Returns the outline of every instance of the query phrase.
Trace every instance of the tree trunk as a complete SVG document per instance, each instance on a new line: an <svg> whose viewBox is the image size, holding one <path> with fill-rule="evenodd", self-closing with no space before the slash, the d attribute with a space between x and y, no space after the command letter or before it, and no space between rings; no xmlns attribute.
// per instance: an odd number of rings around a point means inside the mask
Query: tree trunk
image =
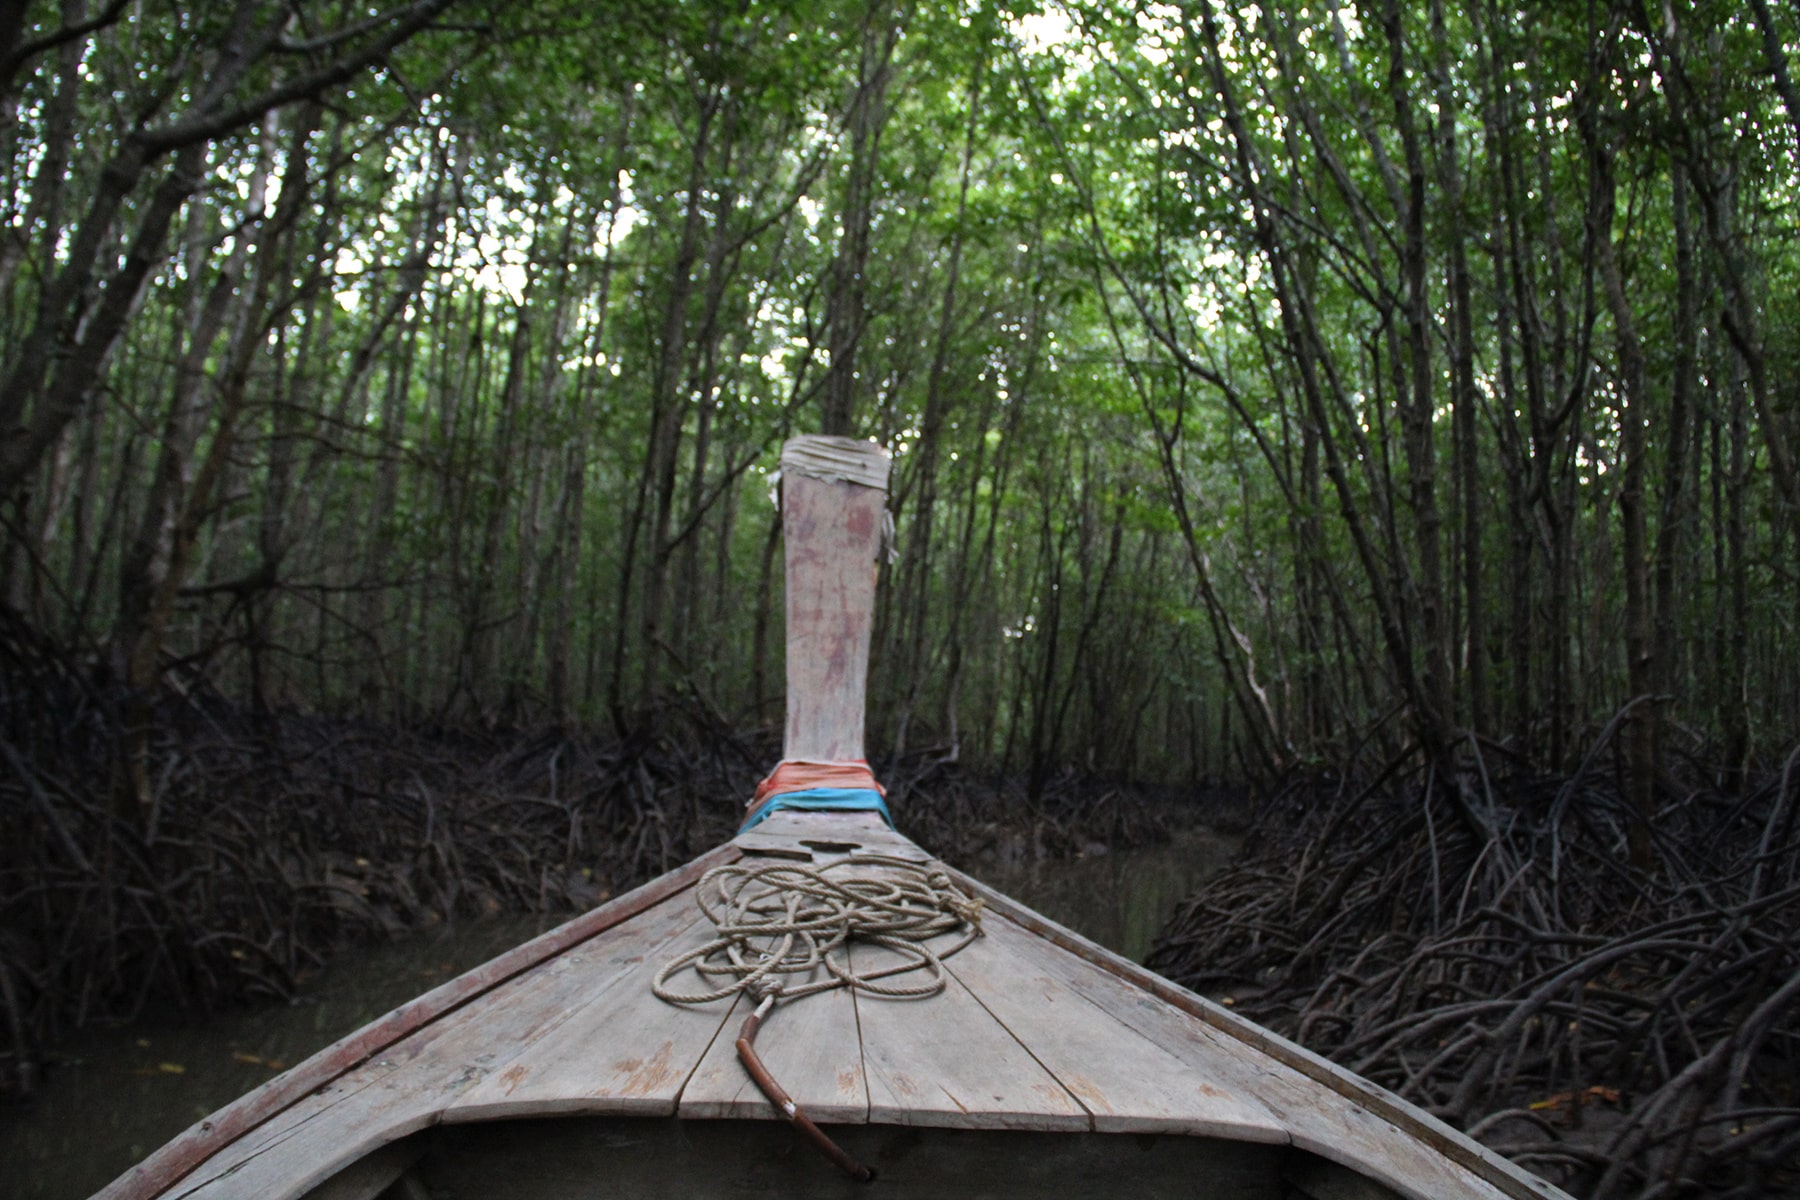
<svg viewBox="0 0 1800 1200"><path fill-rule="evenodd" d="M1647 872L1653 865L1650 835L1656 814L1655 754L1658 701L1655 697L1656 670L1651 603L1647 525L1645 428L1649 403L1648 371L1614 247L1615 196L1611 153L1599 125L1604 116L1590 112L1586 117L1595 192L1592 244L1607 306L1612 317L1619 365L1616 412L1619 424L1623 479L1619 492L1622 567L1625 589L1624 637L1629 701L1637 704L1626 729L1627 789L1638 818L1629 829L1629 851L1632 865Z"/></svg>
<svg viewBox="0 0 1800 1200"><path fill-rule="evenodd" d="M892 56L901 32L900 23L884 20L888 0L871 0L863 21L857 82L847 118L851 147L841 212L842 236L831 268L827 319L830 360L823 398L821 433L847 437L853 433L858 384L857 351L867 320L865 305L876 174L881 136L887 117L885 100L890 80Z"/></svg>

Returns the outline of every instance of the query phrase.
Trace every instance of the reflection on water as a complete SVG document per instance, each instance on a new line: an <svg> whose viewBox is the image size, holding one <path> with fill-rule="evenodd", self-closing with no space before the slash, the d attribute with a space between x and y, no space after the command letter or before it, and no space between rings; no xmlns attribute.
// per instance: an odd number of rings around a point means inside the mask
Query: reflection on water
<svg viewBox="0 0 1800 1200"><path fill-rule="evenodd" d="M143 1021L117 1030L86 1030L48 1070L45 1085L29 1105L0 1107L0 1198L7 1200L83 1200L153 1150L198 1120L289 1066L410 999L549 927L545 918L496 918L345 953L306 984L306 995L299 1003L236 1011L197 1025ZM1177 902L1229 859L1236 841L1196 829L1159 848L1094 855L1074 861L978 866L972 871L983 881L1128 958L1140 961Z"/></svg>
<svg viewBox="0 0 1800 1200"><path fill-rule="evenodd" d="M0 1198L7 1200L82 1200L193 1123L300 1060L421 993L540 932L550 922L534 917L494 919L421 933L398 941L347 951L305 983L305 996L297 1003L233 1011L201 1023L141 1021L122 1029L87 1029L48 1067L44 1085L28 1105L0 1105Z"/></svg>
<svg viewBox="0 0 1800 1200"><path fill-rule="evenodd" d="M1181 831L1166 845L1118 853L1100 853L1075 860L976 866L969 872L989 885L1128 959L1141 962L1177 904L1207 878L1222 869L1236 850L1239 839L1204 829Z"/></svg>

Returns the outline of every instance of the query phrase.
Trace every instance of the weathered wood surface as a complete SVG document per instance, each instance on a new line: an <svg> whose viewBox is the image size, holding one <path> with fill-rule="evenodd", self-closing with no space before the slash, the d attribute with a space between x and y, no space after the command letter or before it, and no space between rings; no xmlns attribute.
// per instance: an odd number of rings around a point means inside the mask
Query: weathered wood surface
<svg viewBox="0 0 1800 1200"><path fill-rule="evenodd" d="M488 1072L442 1111L445 1122L517 1116L593 1112L630 1116L671 1116L688 1079L719 1032L731 1005L727 999L696 1006L667 1004L652 993L651 980L666 961L711 941L716 931L683 896L682 901L640 918L634 925L652 922L671 912L682 930L670 939L635 941L629 954L616 955L601 972L593 972L571 1011L551 1030L534 1037L527 1051L514 1054L505 1068ZM512 1036L505 1026L496 1032L502 1040Z"/></svg>
<svg viewBox="0 0 1800 1200"><path fill-rule="evenodd" d="M734 844L746 854L764 854L826 863L844 855L881 854L920 862L929 861L930 855L913 842L889 828L879 814L869 811L819 812L786 809L735 838Z"/></svg>
<svg viewBox="0 0 1800 1200"><path fill-rule="evenodd" d="M897 1000L837 990L777 1006L757 1046L779 1081L823 1124L1081 1134L1197 1135L1303 1149L1354 1169L1407 1197L1552 1200L1562 1195L1392 1097L1099 948L952 870L952 877L988 900L984 935L950 960L946 992L925 1000ZM650 900L599 910L550 942L563 948L448 984L436 1019L412 1011L403 1036L347 1041L290 1073L307 1083L273 1090L287 1098L159 1194L202 1199L298 1197L374 1150L433 1125L462 1125L505 1117L583 1114L596 1117L769 1118L777 1115L743 1073L732 1047L745 1005L674 1006L655 999L649 981L664 961L712 936L689 890L704 867L748 854L852 863L873 853L928 857L872 814L783 812L721 850L642 893ZM103 1196L147 1195L140 1169ZM859 945L852 952L858 970L879 963L890 951Z"/></svg>
<svg viewBox="0 0 1800 1200"><path fill-rule="evenodd" d="M784 451L782 514L786 570L786 640L787 718L783 758L843 761L862 759L867 671L886 491L854 482L836 482L800 473ZM885 453L877 445L844 441L846 451L881 459L885 479Z"/></svg>
<svg viewBox="0 0 1800 1200"><path fill-rule="evenodd" d="M1295 1145L1364 1173L1417 1200L1449 1196L1520 1200L1567 1200L1566 1194L1427 1114L1364 1079L1102 948L952 868L948 874L1050 946L1066 949L1092 969L1070 976L1071 983L1126 1025L1203 1070L1217 1071L1262 1101L1282 1119Z"/></svg>
<svg viewBox="0 0 1800 1200"><path fill-rule="evenodd" d="M867 1121L869 1105L855 1000L847 990L839 989L814 996L766 1018L755 1045L766 1067L795 1101L816 1122L831 1124L859 1124ZM737 1033L751 1006L741 1002L726 1020L721 1035L715 1039L682 1094L678 1113L684 1119L775 1118L776 1110L748 1076L735 1051ZM811 981L805 977L795 977L795 984Z"/></svg>
<svg viewBox="0 0 1800 1200"><path fill-rule="evenodd" d="M663 957L704 923L690 904L661 904L487 993L322 1087L218 1154L180 1184L170 1195L205 1200L299 1194L374 1148L446 1118L464 1094L497 1076L503 1083L557 1066L567 1047L553 1036L573 1019L607 1007L608 998L625 999L632 966ZM572 1086L562 1095L531 1094L517 1101L516 1116L578 1108ZM622 1049L621 1038L601 1043L602 1053ZM651 1107L622 1101L625 1112ZM660 1112L673 1112L672 1097Z"/></svg>
<svg viewBox="0 0 1800 1200"><path fill-rule="evenodd" d="M1285 1125L1255 1094L1205 1061L1175 1055L1116 1019L1093 995L1074 984L1094 968L1069 954L1028 934L1014 922L995 913L986 916L979 953L966 953L950 960L950 970L982 1004L1090 1113L1097 1132L1200 1134L1248 1141L1282 1143L1290 1140Z"/></svg>
<svg viewBox="0 0 1800 1200"><path fill-rule="evenodd" d="M1085 1131L1092 1127L1088 1114L1072 1095L952 973L942 994L920 1000L859 995L856 999L870 1099L869 1121L883 1124L1051 1131ZM884 948L856 945L852 952L853 967L862 974L888 965L900 956ZM961 954L977 954L980 939Z"/></svg>
<svg viewBox="0 0 1800 1200"><path fill-rule="evenodd" d="M342 1077L348 1070L404 1040L416 1037L450 1013L495 987L544 964L553 963L573 948L690 886L713 866L735 860L742 852L729 843L673 871L573 919L432 990L340 1040L189 1128L108 1185L93 1200L141 1200L167 1194L196 1168L316 1090Z"/></svg>

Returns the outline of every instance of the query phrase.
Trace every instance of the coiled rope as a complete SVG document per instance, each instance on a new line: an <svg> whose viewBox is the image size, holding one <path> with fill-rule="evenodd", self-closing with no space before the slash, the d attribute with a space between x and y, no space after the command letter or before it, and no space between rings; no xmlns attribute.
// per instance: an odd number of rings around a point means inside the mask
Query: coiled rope
<svg viewBox="0 0 1800 1200"><path fill-rule="evenodd" d="M753 1048L756 1033L777 1000L789 1001L843 987L891 998L922 998L937 994L947 985L943 961L980 936L981 900L959 889L943 870L884 855L867 855L816 866L779 862L725 865L707 872L696 888L697 903L718 930L716 938L665 963L652 982L653 993L669 1003L701 1004L745 993L759 1002L742 1027L736 1046L741 1061L764 1094L835 1163L859 1180L873 1179L873 1172L850 1157L822 1132L770 1075ZM849 947L854 940L886 947L903 956L901 962L858 972L851 967ZM678 991L669 980L689 968L709 987ZM933 947L929 941L946 936L956 939L946 947ZM901 980L922 971L924 979ZM823 967L822 978L807 978Z"/></svg>

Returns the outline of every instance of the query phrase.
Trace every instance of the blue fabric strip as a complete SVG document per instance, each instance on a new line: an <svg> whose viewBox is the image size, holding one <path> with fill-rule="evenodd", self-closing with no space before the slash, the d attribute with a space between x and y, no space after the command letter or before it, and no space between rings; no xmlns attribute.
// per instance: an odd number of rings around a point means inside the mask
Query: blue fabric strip
<svg viewBox="0 0 1800 1200"><path fill-rule="evenodd" d="M780 794L771 798L749 816L740 828L739 833L749 830L777 811L785 809L809 811L873 811L878 813L890 828L895 828L890 813L881 794L873 789L851 788L816 788Z"/></svg>

